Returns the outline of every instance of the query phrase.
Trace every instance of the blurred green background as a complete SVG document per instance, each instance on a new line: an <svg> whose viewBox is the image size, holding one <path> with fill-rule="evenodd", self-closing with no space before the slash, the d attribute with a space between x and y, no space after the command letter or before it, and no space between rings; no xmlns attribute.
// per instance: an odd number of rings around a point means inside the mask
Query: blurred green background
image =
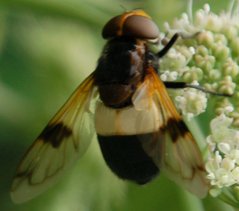
<svg viewBox="0 0 239 211"><path fill-rule="evenodd" d="M11 181L18 163L25 151L49 120L83 79L93 71L105 41L101 37L101 30L105 22L110 18L121 13L126 9L142 8L151 15L161 28L164 21L172 22L175 17L179 17L181 13L187 11L187 0L144 0L140 1L108 0L44 0L40 1L32 0L0 0L0 167L0 211L68 211L130 211L134 210L143 211L166 210L170 211L225 210L226 206L218 201L210 198L200 200L181 189L162 175L150 184L142 187L120 180L109 170L104 162L96 140L92 144L86 154L68 174L56 185L44 194L33 200L21 205L16 205L11 202L9 192ZM211 3L212 11L220 11L227 8L229 1L219 0L204 1L194 0L193 10L200 8L207 2ZM228 207L228 211L232 210Z"/></svg>

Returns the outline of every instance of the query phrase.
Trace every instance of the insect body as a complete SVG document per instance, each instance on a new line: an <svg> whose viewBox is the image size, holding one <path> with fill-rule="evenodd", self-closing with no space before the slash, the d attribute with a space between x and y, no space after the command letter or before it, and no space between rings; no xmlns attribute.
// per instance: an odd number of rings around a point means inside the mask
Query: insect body
<svg viewBox="0 0 239 211"><path fill-rule="evenodd" d="M158 39L159 32L157 26L143 10L134 10L112 18L105 26L102 33L103 37L108 40L104 48L95 70L76 90L66 103L49 123L30 148L25 155L17 170L12 186L11 193L13 201L20 203L30 199L41 193L53 184L64 172L70 166L83 154L90 142L93 133L91 118L95 119L95 128L102 153L106 162L112 171L121 178L133 181L139 184L144 184L152 180L162 168L174 181L182 184L190 191L201 197L206 195L208 188L204 167L200 152L194 139L169 97L165 87L173 87L173 83L162 83L157 73L158 61L170 48L178 37L177 33L159 53L154 53L149 50L148 43L152 40ZM96 102L96 109L91 113L90 104Z"/></svg>

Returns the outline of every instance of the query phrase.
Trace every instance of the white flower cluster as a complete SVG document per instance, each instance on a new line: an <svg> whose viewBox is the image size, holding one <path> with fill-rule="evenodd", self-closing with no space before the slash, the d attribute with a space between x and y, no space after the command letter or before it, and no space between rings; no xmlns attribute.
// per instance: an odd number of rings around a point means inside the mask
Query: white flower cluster
<svg viewBox="0 0 239 211"><path fill-rule="evenodd" d="M202 113L207 109L208 114L208 123L203 118L207 118L207 114L201 119L197 117L197 120L204 120L202 130L211 128L211 133L207 138L207 142L209 151L205 166L207 173L207 177L211 185L210 194L213 196L227 197L223 201L234 201L239 208L239 106L239 88L238 84L239 78L239 3L235 7L236 1L231 0L231 9L227 12L222 13L218 15L210 11L210 6L205 4L204 9L198 10L193 17L189 15L184 14L171 25L167 23L165 25L168 37L172 37L177 32L184 35L195 35L188 39L183 38L178 40L166 56L161 59L160 64L161 80L183 81L191 85L194 81L206 90L212 91L223 94L234 95L230 97L211 96L193 88L188 88L180 91L170 92L177 107L181 112L185 116L189 119ZM209 119L214 117L214 120Z"/></svg>
<svg viewBox="0 0 239 211"><path fill-rule="evenodd" d="M189 120L195 116L198 115L206 110L207 104L207 98L205 93L199 90L195 89L185 89L181 91L179 95L175 97L175 101L177 108L179 108L184 116ZM193 85L198 85L198 83L194 82Z"/></svg>
<svg viewBox="0 0 239 211"><path fill-rule="evenodd" d="M171 27L168 23L165 23L165 27L169 37L172 37L176 32L185 35L186 38L179 39L177 43L170 50L167 55L160 60L160 76L163 81L181 81L191 83L195 81L206 89L215 92L227 94L234 94L236 89L236 83L239 72L238 60L239 56L239 40L238 36L239 32L239 16L232 18L230 13L223 13L219 15L215 14L210 11L210 7L207 3L203 8L197 11L193 19L184 13L181 18L175 20ZM174 100L177 107L187 118L191 118L205 112L208 103L207 96L201 92L190 88L181 92L170 92ZM214 107L216 111L223 110L221 107L222 103L217 103L218 107Z"/></svg>
<svg viewBox="0 0 239 211"><path fill-rule="evenodd" d="M228 187L234 185L239 185L239 131L235 129L230 128L232 124L233 119L228 117L222 113L221 115L217 117L211 121L211 135L207 139L208 144L210 149L210 153L209 158L206 164L206 169L208 173L208 178L210 182L213 187L210 193L214 196L220 193L220 189L224 187Z"/></svg>

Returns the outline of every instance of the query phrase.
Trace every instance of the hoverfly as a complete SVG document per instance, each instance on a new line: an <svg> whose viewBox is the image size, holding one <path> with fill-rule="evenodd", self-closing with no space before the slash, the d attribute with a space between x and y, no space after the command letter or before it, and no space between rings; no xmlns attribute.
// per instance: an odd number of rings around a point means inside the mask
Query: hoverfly
<svg viewBox="0 0 239 211"><path fill-rule="evenodd" d="M33 198L47 189L84 153L90 142L94 129L90 128L92 116L94 116L94 126L103 156L110 169L120 178L132 181L138 184L145 184L152 180L162 168L175 181L182 184L190 191L201 197L205 196L208 190L208 182L205 176L204 164L198 147L192 135L176 109L165 88L182 88L187 86L183 83L161 82L157 71L159 59L166 54L180 35L175 34L159 53L152 52L149 48L149 43L155 44L152 40L159 39L159 29L150 17L143 10L133 10L112 18L103 28L102 35L107 41L94 72L89 75L80 85L60 110L48 124L26 153L17 169L12 185L11 194L13 201L20 203ZM92 114L91 105L95 103L95 108Z"/></svg>

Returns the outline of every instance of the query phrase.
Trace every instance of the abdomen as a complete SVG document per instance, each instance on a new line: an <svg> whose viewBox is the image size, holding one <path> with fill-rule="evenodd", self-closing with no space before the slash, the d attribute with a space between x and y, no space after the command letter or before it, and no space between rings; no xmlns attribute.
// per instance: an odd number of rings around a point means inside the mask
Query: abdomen
<svg viewBox="0 0 239 211"><path fill-rule="evenodd" d="M99 144L103 155L106 162L113 172L121 178L133 181L139 184L144 184L150 181L154 176L158 174L159 170L152 160L143 149L141 143L140 139L144 136L150 139L151 134L145 134L143 135L117 136L106 136L98 135Z"/></svg>
<svg viewBox="0 0 239 211"><path fill-rule="evenodd" d="M149 146L157 135L158 129L161 121L158 116L156 105L152 105L149 110L137 110L132 106L119 109L110 108L106 106L101 102L97 105L95 117L95 125L100 147L104 158L106 162L112 171L121 178L133 181L139 184L144 184L148 182L159 173L159 168L153 160L148 151L145 150L145 146Z"/></svg>

